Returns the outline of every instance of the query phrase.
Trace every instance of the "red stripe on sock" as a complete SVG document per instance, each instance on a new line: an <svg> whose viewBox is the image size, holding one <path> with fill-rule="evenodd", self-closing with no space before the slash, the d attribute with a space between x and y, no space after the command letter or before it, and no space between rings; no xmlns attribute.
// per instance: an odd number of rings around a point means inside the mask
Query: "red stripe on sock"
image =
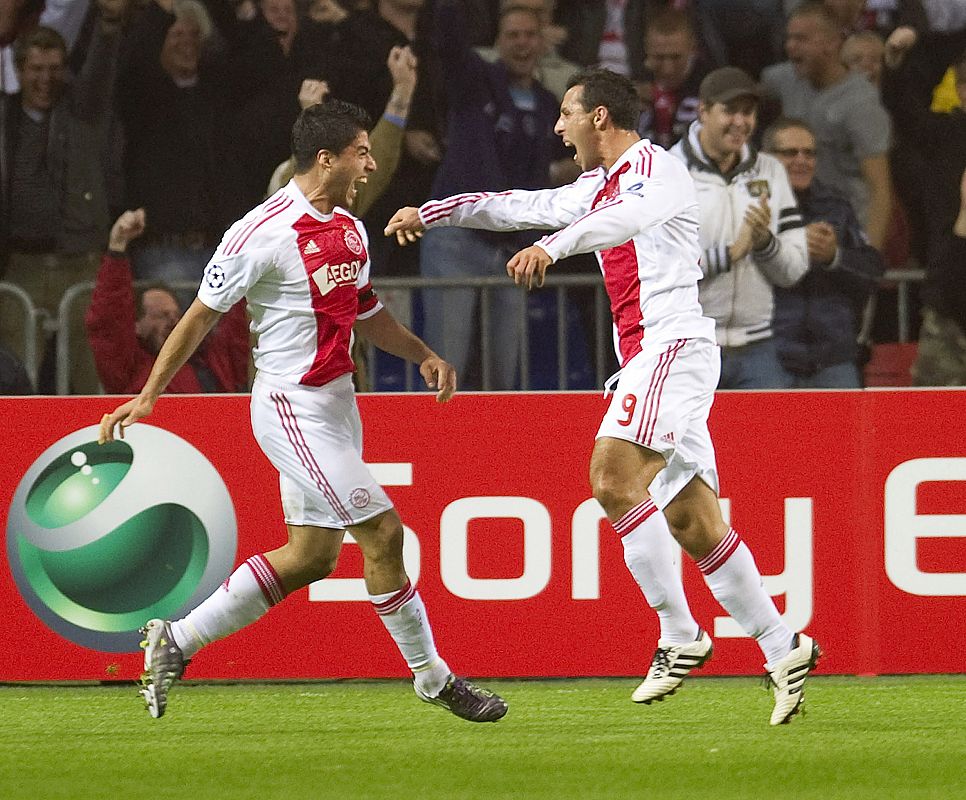
<svg viewBox="0 0 966 800"><path fill-rule="evenodd" d="M649 498L628 511L619 519L613 523L613 527L616 533L622 537L628 534L647 519L658 510L652 500Z"/></svg>
<svg viewBox="0 0 966 800"><path fill-rule="evenodd" d="M731 556L741 543L741 539L733 529L730 529L723 540L707 555L696 563L701 572L707 575L712 573L722 566Z"/></svg>
<svg viewBox="0 0 966 800"><path fill-rule="evenodd" d="M246 561L269 604L274 605L282 601L286 596L280 580L273 567L264 556L259 554L251 557Z"/></svg>
<svg viewBox="0 0 966 800"><path fill-rule="evenodd" d="M407 580L405 586L387 600L381 603L372 603L377 614L384 615L392 613L396 611L415 596L415 590L410 581Z"/></svg>

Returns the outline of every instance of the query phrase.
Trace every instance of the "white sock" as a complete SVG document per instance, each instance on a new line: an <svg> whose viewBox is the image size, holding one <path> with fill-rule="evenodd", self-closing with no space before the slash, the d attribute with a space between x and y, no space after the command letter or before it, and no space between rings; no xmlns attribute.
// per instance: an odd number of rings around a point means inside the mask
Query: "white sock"
<svg viewBox="0 0 966 800"><path fill-rule="evenodd" d="M760 573L751 552L733 529L729 529L724 539L707 555L696 563L715 599L743 629L758 642L769 665L773 664L790 652L793 633L782 621L774 602L764 589Z"/></svg>
<svg viewBox="0 0 966 800"><path fill-rule="evenodd" d="M638 584L649 606L657 613L660 623L660 640L672 644L682 644L692 642L697 638L700 628L691 614L679 573L674 564L672 545L673 540L664 515L649 498L630 510L612 525L621 538L625 563Z"/></svg>
<svg viewBox="0 0 966 800"><path fill-rule="evenodd" d="M186 659L191 658L198 650L214 641L225 637L260 618L272 606L284 600L285 592L275 571L265 557L259 554L251 557L234 571L216 591L182 619L171 623L172 632L176 643L181 649Z"/></svg>
<svg viewBox="0 0 966 800"><path fill-rule="evenodd" d="M423 601L408 579L403 588L394 592L369 596L375 610L395 642L407 664L414 674L416 689L428 696L435 697L445 685L450 673L449 667L438 655Z"/></svg>

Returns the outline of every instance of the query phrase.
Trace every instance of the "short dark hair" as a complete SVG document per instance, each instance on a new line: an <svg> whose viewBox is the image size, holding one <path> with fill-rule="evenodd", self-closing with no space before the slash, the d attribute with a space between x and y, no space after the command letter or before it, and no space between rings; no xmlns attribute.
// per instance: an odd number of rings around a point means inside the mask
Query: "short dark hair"
<svg viewBox="0 0 966 800"><path fill-rule="evenodd" d="M174 290L163 281L153 281L142 286L138 285L135 295L135 310L136 320L140 320L145 314L144 301L144 297L148 291L161 291L166 293L174 300L180 311L181 309L181 304Z"/></svg>
<svg viewBox="0 0 966 800"><path fill-rule="evenodd" d="M665 36L679 33L685 33L694 38L694 26L691 15L686 11L676 9L672 7L662 10L647 20L645 34L654 33Z"/></svg>
<svg viewBox="0 0 966 800"><path fill-rule="evenodd" d="M622 130L636 130L641 111L641 102L634 85L629 78L607 69L599 68L590 68L578 72L572 76L568 82L568 89L577 86L582 86L582 108L588 112L599 106L607 108L614 125Z"/></svg>
<svg viewBox="0 0 966 800"><path fill-rule="evenodd" d="M16 68L22 69L26 61L28 49L34 48L41 50L60 50L66 62L67 54L67 45L61 34L54 29L44 26L38 26L20 35L17 39L14 46L14 57Z"/></svg>
<svg viewBox="0 0 966 800"><path fill-rule="evenodd" d="M340 153L351 144L361 131L368 131L372 124L369 114L363 109L351 103L335 99L327 99L321 103L306 108L299 115L292 129L292 151L295 162L295 174L303 174L311 168L319 151L326 150L335 153Z"/></svg>
<svg viewBox="0 0 966 800"><path fill-rule="evenodd" d="M798 129L803 130L810 134L814 139L816 135L812 127L804 120L799 118L782 116L778 119L765 130L762 140L762 149L766 152L773 152L776 148L776 137L781 133L790 129Z"/></svg>
<svg viewBox="0 0 966 800"><path fill-rule="evenodd" d="M819 20L826 29L831 33L837 33L841 36L842 31L836 18L824 3L820 0L806 0L794 8L788 15L788 20L806 16L812 16Z"/></svg>

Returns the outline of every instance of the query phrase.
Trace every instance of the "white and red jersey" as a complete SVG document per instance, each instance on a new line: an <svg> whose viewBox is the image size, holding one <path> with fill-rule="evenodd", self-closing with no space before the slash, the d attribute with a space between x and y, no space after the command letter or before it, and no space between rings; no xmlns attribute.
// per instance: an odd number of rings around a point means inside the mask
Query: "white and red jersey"
<svg viewBox="0 0 966 800"><path fill-rule="evenodd" d="M197 297L210 308L224 313L244 295L252 318L251 330L258 336L253 358L258 371L290 379L307 386L320 386L354 370L349 346L354 322L373 315L383 307L371 288L367 235L362 222L338 206L331 214L322 214L310 204L293 180L234 224L227 231L207 267Z"/></svg>
<svg viewBox="0 0 966 800"><path fill-rule="evenodd" d="M627 149L608 171L601 167L580 176L574 183L554 189L463 194L425 203L418 211L425 226L447 225L489 230L560 229L536 242L554 261L579 253L596 252L610 300L618 359L622 366L641 350L642 343L692 338L715 340L714 321L704 316L698 300L697 281L702 277L698 231L699 212L694 184L685 166L662 148L642 139Z"/></svg>

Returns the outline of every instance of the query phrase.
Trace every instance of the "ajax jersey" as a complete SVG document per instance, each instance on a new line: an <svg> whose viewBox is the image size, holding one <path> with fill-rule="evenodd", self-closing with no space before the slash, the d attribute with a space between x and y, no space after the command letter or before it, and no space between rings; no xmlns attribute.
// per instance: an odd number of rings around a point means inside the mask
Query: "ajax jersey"
<svg viewBox="0 0 966 800"><path fill-rule="evenodd" d="M447 225L496 230L546 228L558 231L536 242L555 261L577 253L596 252L611 305L617 354L622 367L641 350L644 342L665 342L689 338L714 339L714 321L704 316L698 298L701 250L698 241L698 206L694 186L686 167L660 147L642 139L629 147L608 172L602 167L583 174L574 183L555 189L464 194L425 203L418 211L425 226Z"/></svg>
<svg viewBox="0 0 966 800"><path fill-rule="evenodd" d="M261 373L287 378L305 386L321 386L355 369L349 352L354 321L375 315L382 307L371 286L367 235L361 222L347 211L337 207L332 214L324 215L311 205L294 182L290 182L228 229L204 272L197 296L208 307L223 313L244 296L252 318L251 329L258 340L253 352L256 367Z"/></svg>

